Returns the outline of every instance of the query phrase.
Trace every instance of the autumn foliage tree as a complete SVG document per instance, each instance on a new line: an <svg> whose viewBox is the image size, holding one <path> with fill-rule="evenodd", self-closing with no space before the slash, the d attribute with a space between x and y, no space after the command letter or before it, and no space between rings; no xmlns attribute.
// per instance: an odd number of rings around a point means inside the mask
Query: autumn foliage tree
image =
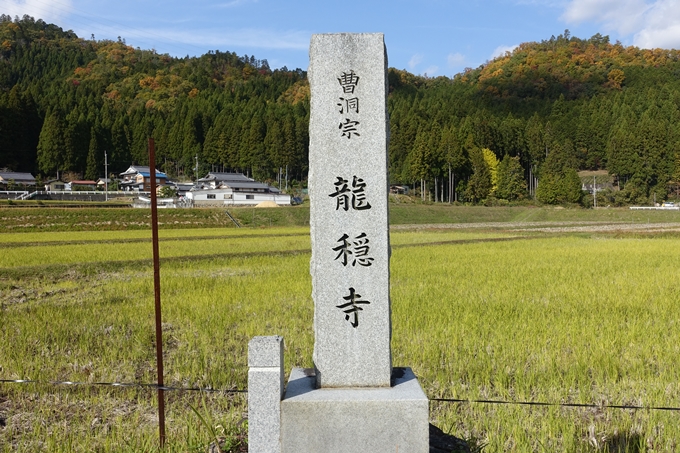
<svg viewBox="0 0 680 453"><path fill-rule="evenodd" d="M434 201L480 202L493 191L496 197L512 200L520 199L520 173L528 189L546 202L559 203L577 200L577 170L606 170L613 178L618 203L635 203L675 196L680 127L680 51L623 46L600 34L582 40L566 32L542 41L525 43L477 68L469 69L452 77L421 77L393 68L388 69L389 167L391 182L420 186L423 197L430 192ZM267 61L231 52L210 51L198 57L176 58L149 50L131 48L122 40L84 40L69 31L27 16L16 20L2 14L0 28L0 168L54 175L58 170L103 177L102 150L107 150L111 173L123 171L132 163L145 164L147 136L155 137L158 167L175 178L194 178L196 158L199 170L240 171L264 180L277 180L280 169L287 169L291 179L302 181L308 176L309 85L304 70L271 69ZM558 156L569 161L565 171L552 169Z"/></svg>

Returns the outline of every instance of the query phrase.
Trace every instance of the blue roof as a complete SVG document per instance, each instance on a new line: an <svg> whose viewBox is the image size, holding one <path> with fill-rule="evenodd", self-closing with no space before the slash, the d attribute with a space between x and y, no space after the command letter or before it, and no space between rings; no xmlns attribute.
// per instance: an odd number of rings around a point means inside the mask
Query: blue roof
<svg viewBox="0 0 680 453"><path fill-rule="evenodd" d="M156 171L156 177L160 177L165 178L167 179L167 175L161 172ZM139 172L139 174L145 177L150 177L150 172Z"/></svg>

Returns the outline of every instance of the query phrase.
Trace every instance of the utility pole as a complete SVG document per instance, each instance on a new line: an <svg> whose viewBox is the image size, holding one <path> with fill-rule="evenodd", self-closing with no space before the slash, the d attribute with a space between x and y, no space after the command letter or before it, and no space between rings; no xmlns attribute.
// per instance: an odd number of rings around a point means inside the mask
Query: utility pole
<svg viewBox="0 0 680 453"><path fill-rule="evenodd" d="M196 183L198 180L198 171L199 167L198 162L198 157L196 154L195 159L196 164L195 167L195 171Z"/></svg>
<svg viewBox="0 0 680 453"><path fill-rule="evenodd" d="M105 183L105 200L108 201L108 169L107 171L108 165L107 158L107 154L106 150L104 150L105 158L105 179L104 177Z"/></svg>
<svg viewBox="0 0 680 453"><path fill-rule="evenodd" d="M593 190L594 204L594 208L597 208L597 200L596 195L597 191L596 182L596 176L593 176Z"/></svg>

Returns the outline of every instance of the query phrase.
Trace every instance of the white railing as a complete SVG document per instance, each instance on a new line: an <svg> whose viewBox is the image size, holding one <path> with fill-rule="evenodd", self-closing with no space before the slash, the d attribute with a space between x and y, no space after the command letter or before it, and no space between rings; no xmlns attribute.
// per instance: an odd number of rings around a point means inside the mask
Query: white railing
<svg viewBox="0 0 680 453"><path fill-rule="evenodd" d="M149 195L150 192L113 191L78 191L56 190L49 191L0 191L0 199L28 200L40 195L67 195L72 196L89 195L128 196Z"/></svg>
<svg viewBox="0 0 680 453"><path fill-rule="evenodd" d="M54 194L87 195L92 195L94 194L99 195L103 195L107 194L111 195L113 194L134 196L141 193L150 193L146 192L118 191L111 191L113 190L105 191L98 191L100 190L92 191L83 191L75 190L71 191L65 190L52 190L50 191L42 191L37 193L44 194Z"/></svg>
<svg viewBox="0 0 680 453"><path fill-rule="evenodd" d="M18 200L27 200L35 196L38 192L39 191L35 191L30 193L27 191L22 194L16 197L15 199Z"/></svg>

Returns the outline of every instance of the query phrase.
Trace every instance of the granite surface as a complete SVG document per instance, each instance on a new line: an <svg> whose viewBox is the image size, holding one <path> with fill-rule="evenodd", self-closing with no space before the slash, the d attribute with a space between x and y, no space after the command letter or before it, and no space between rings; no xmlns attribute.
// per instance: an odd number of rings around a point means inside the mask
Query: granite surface
<svg viewBox="0 0 680 453"><path fill-rule="evenodd" d="M312 245L311 271L315 308L314 322L315 342L313 359L316 369L317 387L386 387L390 385L391 365L391 325L390 321L387 150L388 138L386 54L383 34L324 34L311 36L309 77L311 93L309 174L310 226Z"/></svg>
<svg viewBox="0 0 680 453"><path fill-rule="evenodd" d="M406 367L401 377L394 379L394 386L387 388L316 388L313 370L296 368L292 371L281 406L281 453L367 453L392 453L396 452L427 453L429 449L429 409L428 400L412 371Z"/></svg>
<svg viewBox="0 0 680 453"><path fill-rule="evenodd" d="M279 336L255 337L248 344L248 360L250 367L248 373L248 436L249 452L254 453L280 453L280 406L284 387L283 356L283 338Z"/></svg>

